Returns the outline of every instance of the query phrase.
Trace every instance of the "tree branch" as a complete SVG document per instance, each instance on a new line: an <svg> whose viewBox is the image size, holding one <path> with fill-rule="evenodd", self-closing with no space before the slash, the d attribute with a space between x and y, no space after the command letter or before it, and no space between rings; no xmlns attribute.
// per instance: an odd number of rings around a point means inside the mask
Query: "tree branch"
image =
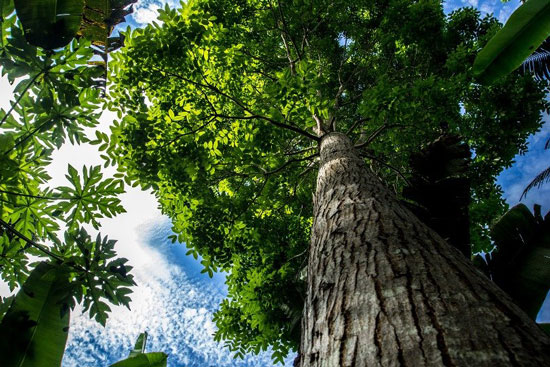
<svg viewBox="0 0 550 367"><path fill-rule="evenodd" d="M361 118L353 123L351 127L350 127L346 133L346 135L348 135L356 129L358 125L364 122L369 120L371 118Z"/></svg>
<svg viewBox="0 0 550 367"><path fill-rule="evenodd" d="M315 153L306 157L294 159L291 159L279 167L271 171L266 171L264 170L263 174L267 176L277 173L281 171L285 168L293 163L301 162L304 161L309 160L318 156L319 156L319 153Z"/></svg>
<svg viewBox="0 0 550 367"><path fill-rule="evenodd" d="M360 155L369 159L373 160L382 165L392 170L398 174L398 176L402 178L407 185L411 185L409 181L400 170L385 162L374 156L361 152Z"/></svg>
<svg viewBox="0 0 550 367"><path fill-rule="evenodd" d="M45 71L41 71L35 76L31 79L27 85L20 94L3 117L0 121L0 126L6 121L9 115L13 112L14 108L18 105L20 101L29 89L34 83L44 72Z"/></svg>
<svg viewBox="0 0 550 367"><path fill-rule="evenodd" d="M304 153L312 150L317 148L317 146L312 146L310 147L296 151L290 152L285 153L286 156L294 155Z"/></svg>
<svg viewBox="0 0 550 367"><path fill-rule="evenodd" d="M304 130L292 125L282 123L266 116L260 115L254 112L243 103L234 97L229 95L218 88L208 83L206 84L194 81L180 75L163 71L158 69L156 70L165 74L179 79L191 84L195 86L206 88L232 101L232 102L243 110L251 114L255 118L264 120L278 127L293 131L297 133L307 137L312 140L316 141L320 141L320 138L311 134Z"/></svg>
<svg viewBox="0 0 550 367"><path fill-rule="evenodd" d="M163 148L181 138L188 135L194 134L209 125L215 118L216 117L212 117L205 123L197 128L185 133L179 134L175 136L175 137L153 149L154 150L162 149Z"/></svg>
<svg viewBox="0 0 550 367"><path fill-rule="evenodd" d="M355 146L356 149L359 149L369 145L370 144L385 130L390 128L399 127L409 127L413 125L392 124L387 124L385 123L375 130L366 140L366 141Z"/></svg>
<svg viewBox="0 0 550 367"><path fill-rule="evenodd" d="M65 260L58 255L50 251L44 246L35 242L27 237L16 229L10 224L0 218L0 225L13 234L44 253L49 256L55 259L63 262Z"/></svg>
<svg viewBox="0 0 550 367"><path fill-rule="evenodd" d="M1 190L0 189L0 193L25 197L38 199L53 200L70 200L74 198L70 198L58 197L59 198L54 197L40 196L28 194L18 193L9 191Z"/></svg>

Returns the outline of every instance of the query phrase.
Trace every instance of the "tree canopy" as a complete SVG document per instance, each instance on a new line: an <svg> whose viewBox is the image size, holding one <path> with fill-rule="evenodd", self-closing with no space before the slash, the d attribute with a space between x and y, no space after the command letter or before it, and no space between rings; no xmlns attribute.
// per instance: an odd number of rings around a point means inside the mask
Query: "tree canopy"
<svg viewBox="0 0 550 367"><path fill-rule="evenodd" d="M312 222L312 201L319 136L328 131L342 131L352 138L376 174L400 196L411 172L410 156L445 132L459 135L474 153L466 174L471 182L470 226L473 252L491 250L487 226L507 209L493 180L502 168L510 165L515 154L526 150L525 138L541 126L541 112L548 109L543 85L528 75L514 73L488 87L476 84L471 69L476 53L500 27L494 17L481 18L474 8L460 9L446 16L439 1L379 0L375 1L311 0L278 1L258 0L190 0L178 10L164 9L156 22L142 29L125 32L126 47L112 58L111 107L120 113L110 136L98 133L95 141L130 183L153 188L164 212L172 218L175 241L184 242L192 255L202 255L205 273L222 269L230 272L227 280L229 295L216 315L217 339L224 339L238 355L273 347L276 361L298 346L309 235Z"/></svg>

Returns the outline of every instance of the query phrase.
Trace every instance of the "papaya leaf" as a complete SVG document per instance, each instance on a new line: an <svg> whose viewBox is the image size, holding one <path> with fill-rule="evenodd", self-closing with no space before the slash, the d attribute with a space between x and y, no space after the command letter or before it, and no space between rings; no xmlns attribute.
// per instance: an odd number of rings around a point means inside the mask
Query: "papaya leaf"
<svg viewBox="0 0 550 367"><path fill-rule="evenodd" d="M547 38L550 33L550 2L546 0L528 0L512 14L506 24L488 43L479 53L476 58L473 67L473 72L483 84L490 84L499 78L508 74L520 66L528 56L532 54L543 41Z"/></svg>
<svg viewBox="0 0 550 367"><path fill-rule="evenodd" d="M60 366L68 334L69 324L69 315L68 308L63 306L67 298L68 274L64 268L42 261L32 272L16 296L0 324L0 352L2 356L2 364L7 366L30 367L49 367Z"/></svg>
<svg viewBox="0 0 550 367"><path fill-rule="evenodd" d="M82 177L73 166L68 165L68 173L66 176L72 187L66 186L56 188L56 195L68 199L59 204L61 209L66 213L68 223L71 223L70 229L73 230L81 223L91 223L97 229L100 227L98 219L105 217L112 217L125 211L121 205L120 200L117 196L124 193L123 183L121 180L109 178L104 179L99 166L95 166L88 168L83 166Z"/></svg>
<svg viewBox="0 0 550 367"><path fill-rule="evenodd" d="M136 285L130 272L132 267L126 264L128 260L124 258L117 258L114 249L115 241L109 239L98 234L95 240L81 227L78 231L66 232L64 238L64 244L57 247L54 251L66 259L67 263L81 269L86 269L85 273L79 275L72 285L79 285L72 288L74 297L82 306L84 312L89 311L90 316L104 326L111 310L105 301L109 301L112 305L123 305L129 308L130 299L127 295L132 292L129 286Z"/></svg>
<svg viewBox="0 0 550 367"><path fill-rule="evenodd" d="M79 30L82 19L84 4L84 0L15 0L15 7L18 17L22 23L26 39L30 44L50 50L62 47L66 45L72 40Z"/></svg>

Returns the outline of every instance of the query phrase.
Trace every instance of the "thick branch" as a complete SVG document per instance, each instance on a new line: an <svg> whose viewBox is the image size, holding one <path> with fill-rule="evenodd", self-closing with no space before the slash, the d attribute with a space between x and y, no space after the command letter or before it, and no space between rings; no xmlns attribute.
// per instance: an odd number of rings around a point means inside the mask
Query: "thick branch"
<svg viewBox="0 0 550 367"><path fill-rule="evenodd" d="M369 159L373 160L382 165L390 169L396 173L398 174L398 176L402 178L407 185L411 185L409 181L400 170L393 166L389 164L374 156L361 152L360 155Z"/></svg>

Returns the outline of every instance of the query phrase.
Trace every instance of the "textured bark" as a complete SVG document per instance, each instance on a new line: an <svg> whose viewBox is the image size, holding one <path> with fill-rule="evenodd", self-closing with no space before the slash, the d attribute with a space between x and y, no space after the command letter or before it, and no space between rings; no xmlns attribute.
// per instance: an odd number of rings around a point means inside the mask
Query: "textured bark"
<svg viewBox="0 0 550 367"><path fill-rule="evenodd" d="M308 288L303 320L300 366L539 366L550 366L550 340L510 299L506 294L474 268L466 258L399 204L393 196L367 169L364 163L356 154L349 139L344 134L332 133L322 138L321 145L321 158L314 203L314 220L308 268Z"/></svg>

